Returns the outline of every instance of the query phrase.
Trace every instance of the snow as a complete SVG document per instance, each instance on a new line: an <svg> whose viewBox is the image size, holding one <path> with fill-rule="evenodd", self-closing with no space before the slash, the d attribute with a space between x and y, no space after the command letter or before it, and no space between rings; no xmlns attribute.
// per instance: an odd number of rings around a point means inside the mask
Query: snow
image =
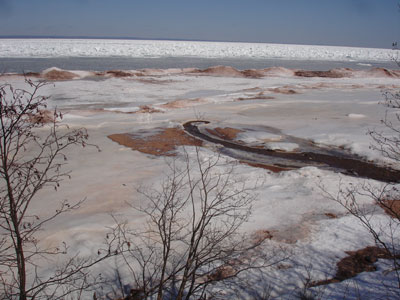
<svg viewBox="0 0 400 300"><path fill-rule="evenodd" d="M362 114L351 113L347 115L349 118L359 119L361 118L365 118L366 116Z"/></svg>
<svg viewBox="0 0 400 300"><path fill-rule="evenodd" d="M86 198L82 207L77 212L59 217L49 223L39 238L43 243L56 244L65 240L73 253L92 254L99 248L109 227L116 224L110 213L134 227L144 223L143 215L129 206L144 203L135 188L139 186L157 186L165 176L166 164L171 158L149 156L113 142L106 136L117 133L134 133L145 129L147 134L160 132L160 128L179 127L186 121L200 118L209 121L217 127L250 128L254 130L239 133L235 141L286 151L295 151L299 144L281 140L287 135L311 141L323 146L339 146L359 155L399 167L395 162L382 158L378 152L370 148L371 139L366 133L368 129L382 129L381 119L386 109L378 103L382 100L382 87L400 87L400 79L392 77L380 78L363 77L349 78L308 78L271 76L257 79L219 76L197 76L175 72L159 72L158 81L150 83L136 78L104 78L100 81L87 78L86 72L74 71L80 78L72 80L58 81L44 87L39 93L49 96L49 108L56 107L65 113L64 121L72 128L87 127L90 137L90 142L99 146L102 152L93 147L69 150L67 168L71 170L71 179L64 182L57 193L52 190L42 190L32 209L31 214L43 214L43 206L49 212L55 209L54 198L75 201ZM321 186L334 195L342 186L366 182L377 188L384 184L373 180L359 179L310 166L286 172L276 173L238 163L234 172L249 183L260 182L253 191L257 196L249 222L245 224L244 231L251 233L257 230L270 230L274 237L270 244L287 247L294 253L286 263L288 268L272 268L267 275L267 283L275 287L272 294L279 299L291 299L300 288L311 263L314 280L322 280L335 275L335 264L346 255L345 251L355 250L374 244L370 234L337 203L324 196ZM259 57L274 56L299 59L386 60L390 50L352 48L280 45L190 42L191 47L187 48L188 42L156 41L76 40L67 41L45 40L0 40L0 56L14 57L63 55L96 56L118 55L145 56L192 55L213 57L220 55ZM357 291L353 286L353 282L363 286L364 299L382 297L382 291L373 287L379 282L381 273L388 268L381 259L378 264L378 272L360 274L353 280L329 285L321 299L340 299L342 290L347 288L350 300L356 298ZM160 108L170 101L198 99L205 100L191 105L165 109L158 113L135 113L142 104ZM269 93L269 89L289 86L300 92L292 95L274 93L274 99L255 99L259 92ZM106 276L113 276L114 260L97 267ZM15 86L24 87L23 77L0 77L1 82L7 81ZM209 145L201 151L203 158L215 156L216 147ZM387 219L378 208L375 221L384 225ZM362 205L373 205L371 199L365 197L358 199ZM194 148L186 147L186 151L193 160L195 156ZM234 159L223 155L222 158L235 163ZM337 215L335 219L327 217L327 213ZM388 274L389 282L393 282L393 274ZM255 100L238 101L241 97ZM254 281L254 286L267 284ZM182 164L182 154L177 158ZM123 281L129 285L129 277ZM253 280L250 274L246 280ZM184 153L180 147L178 153Z"/></svg>
<svg viewBox="0 0 400 300"><path fill-rule="evenodd" d="M279 141L283 138L279 135L273 134L272 133L256 131L255 132L251 132L245 131L247 132L240 132L237 137L237 140L239 140L247 144L260 143L260 141L266 141L264 140L271 141Z"/></svg>
<svg viewBox="0 0 400 300"><path fill-rule="evenodd" d="M293 151L299 148L299 145L295 143L287 143L269 142L271 143L266 143L266 147L267 149L276 150L289 151Z"/></svg>
<svg viewBox="0 0 400 300"><path fill-rule="evenodd" d="M85 57L170 57L193 57L216 58L258 58L281 59L339 61L357 61L361 62L370 61L390 61L395 55L394 51L389 49L365 48L330 46L298 45L271 44L263 43L239 43L217 42L173 41L151 40L125 40L79 39L0 39L0 57Z"/></svg>

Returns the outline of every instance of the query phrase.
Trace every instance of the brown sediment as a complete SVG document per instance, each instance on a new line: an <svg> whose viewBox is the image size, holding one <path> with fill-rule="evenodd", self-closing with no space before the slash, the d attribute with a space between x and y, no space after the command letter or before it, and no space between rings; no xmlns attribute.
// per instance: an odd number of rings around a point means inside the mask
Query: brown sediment
<svg viewBox="0 0 400 300"><path fill-rule="evenodd" d="M103 112L106 111L111 113L122 114L131 114L150 113L163 113L163 111L161 110L148 105L141 105L140 107L139 105L139 110L133 111L127 111L111 110L107 110L101 109L97 111L99 111Z"/></svg>
<svg viewBox="0 0 400 300"><path fill-rule="evenodd" d="M252 237L253 244L257 245L266 240L269 240L273 238L273 234L269 231L264 229L261 229L254 232L251 237Z"/></svg>
<svg viewBox="0 0 400 300"><path fill-rule="evenodd" d="M201 98L197 98L195 99L182 99L174 100L172 101L161 105L161 107L165 108L174 109L190 107L196 105L203 103L207 103L207 101L205 99Z"/></svg>
<svg viewBox="0 0 400 300"><path fill-rule="evenodd" d="M363 85L359 84L352 84L350 87L350 88L355 89L359 89L365 87Z"/></svg>
<svg viewBox="0 0 400 300"><path fill-rule="evenodd" d="M265 76L265 71L264 70L254 69L249 69L241 71L234 68L230 66L214 66L204 69L196 69L191 71L191 73L197 73L216 76L242 77L249 78L260 78Z"/></svg>
<svg viewBox="0 0 400 300"><path fill-rule="evenodd" d="M265 93L261 92L256 95L257 96L245 97L240 97L236 99L239 101L256 100L271 100L276 99L275 97L271 96L264 95L264 94Z"/></svg>
<svg viewBox="0 0 400 300"><path fill-rule="evenodd" d="M207 74L209 75L220 76L228 76L239 77L243 77L243 74L238 70L232 67L228 66L216 66L208 68L201 70L196 70L192 72L194 73Z"/></svg>
<svg viewBox="0 0 400 300"><path fill-rule="evenodd" d="M376 86L376 88L381 89L400 89L400 85L390 84L386 85L380 85Z"/></svg>
<svg viewBox="0 0 400 300"><path fill-rule="evenodd" d="M281 67L271 67L263 70L264 75L273 77L274 76L293 76L295 71L295 70L285 68Z"/></svg>
<svg viewBox="0 0 400 300"><path fill-rule="evenodd" d="M288 171L293 169L272 165L269 165L265 164L248 162L246 161L240 160L239 163L245 164L250 166L253 167L265 169L273 172L274 173L279 173L283 171Z"/></svg>
<svg viewBox="0 0 400 300"><path fill-rule="evenodd" d="M232 266L228 265L225 265L218 267L215 271L210 274L209 273L206 277L206 281L220 281L225 279L229 277L235 276L238 273Z"/></svg>
<svg viewBox="0 0 400 300"><path fill-rule="evenodd" d="M213 135L214 135L220 138L228 140L232 140L236 139L237 135L242 132L244 132L242 130L228 127L222 128L218 127L211 129L207 128L206 131Z"/></svg>
<svg viewBox="0 0 400 300"><path fill-rule="evenodd" d="M278 88L272 88L268 89L270 92L282 94L291 95L295 94L299 94L299 92L289 87L282 87Z"/></svg>
<svg viewBox="0 0 400 300"><path fill-rule="evenodd" d="M280 263L282 264L279 264L275 267L279 270L285 270L293 268L294 267L290 264Z"/></svg>
<svg viewBox="0 0 400 300"><path fill-rule="evenodd" d="M396 70L390 70L383 68L372 68L372 69L365 71L360 71L360 73L368 76L375 77L391 77L389 78L397 77L395 78L400 77L400 71Z"/></svg>
<svg viewBox="0 0 400 300"><path fill-rule="evenodd" d="M331 69L333 70L325 71L319 71L299 70L294 72L294 75L300 77L314 77L333 78L337 78L350 77L350 74L352 74L352 70L350 69Z"/></svg>
<svg viewBox="0 0 400 300"><path fill-rule="evenodd" d="M27 77L40 77L40 73L36 72L29 72L22 74Z"/></svg>
<svg viewBox="0 0 400 300"><path fill-rule="evenodd" d="M380 200L378 203L378 204L385 212L387 214L393 218L395 218L399 219L400 217L400 200Z"/></svg>
<svg viewBox="0 0 400 300"><path fill-rule="evenodd" d="M339 68L326 71L318 71L295 69L289 69L281 67L274 67L262 69L255 69L239 70L230 66L213 66L205 69L189 68L178 69L180 68L164 69L147 69L127 71L119 70L112 70L97 72L92 72L93 76L110 76L119 78L130 77L134 77L159 76L184 74L188 75L199 74L212 76L252 78L273 77L289 77L293 76L300 77L341 78L360 77L379 77L400 78L400 70L393 70L382 68L372 68L368 70L355 70L348 68ZM19 76L42 77L48 80L70 80L80 76L65 70L54 69L42 74L33 72L22 74L13 74ZM146 83L165 83L162 81L149 79L142 81ZM5 73L0 76L5 76Z"/></svg>
<svg viewBox="0 0 400 300"><path fill-rule="evenodd" d="M142 105L138 107L141 108L137 111L133 113L162 113L163 111L147 105Z"/></svg>
<svg viewBox="0 0 400 300"><path fill-rule="evenodd" d="M329 218L331 219L335 219L339 217L335 214L333 213L325 213L324 215Z"/></svg>
<svg viewBox="0 0 400 300"><path fill-rule="evenodd" d="M361 76L368 77L385 77L396 78L400 77L400 71L396 70L390 70L383 68L373 68L369 70L357 71L347 68L342 68L338 69L334 69L326 71L319 71L299 70L295 71L293 75L300 77L313 77L332 78L357 77Z"/></svg>
<svg viewBox="0 0 400 300"><path fill-rule="evenodd" d="M344 258L337 263L337 270L336 274L333 278L325 280L315 282L311 283L310 287L314 287L318 286L325 285L332 283L340 282L347 279L352 278L363 272L372 272L378 270L374 264L378 259L390 259L394 257L385 249L373 246L355 251L351 251L345 252L348 256Z"/></svg>
<svg viewBox="0 0 400 300"><path fill-rule="evenodd" d="M71 80L80 76L71 72L62 70L58 70L54 69L43 74L42 75L43 78L49 80L55 81L60 80Z"/></svg>
<svg viewBox="0 0 400 300"><path fill-rule="evenodd" d="M263 70L248 69L248 70L241 71L241 73L244 77L251 78L260 78L265 76Z"/></svg>
<svg viewBox="0 0 400 300"><path fill-rule="evenodd" d="M93 76L102 77L106 75L106 71L95 71L97 72L93 72Z"/></svg>
<svg viewBox="0 0 400 300"><path fill-rule="evenodd" d="M107 71L106 74L112 75L114 77L121 78L126 77L130 77L134 75L132 73L119 70L109 70L111 71Z"/></svg>
<svg viewBox="0 0 400 300"><path fill-rule="evenodd" d="M46 124L54 122L55 116L54 118L54 113L48 110L41 110L34 114L30 115L29 116L29 121L34 124Z"/></svg>
<svg viewBox="0 0 400 300"><path fill-rule="evenodd" d="M36 72L29 72L21 74L13 73L0 73L0 78L7 77L5 78L9 78L30 77L34 77L36 78L41 76L41 74Z"/></svg>
<svg viewBox="0 0 400 300"><path fill-rule="evenodd" d="M202 141L194 138L185 133L181 128L163 128L161 131L151 136L142 137L140 132L136 134L114 134L107 136L113 141L119 144L144 153L159 156L175 156L174 150L179 146L202 146Z"/></svg>

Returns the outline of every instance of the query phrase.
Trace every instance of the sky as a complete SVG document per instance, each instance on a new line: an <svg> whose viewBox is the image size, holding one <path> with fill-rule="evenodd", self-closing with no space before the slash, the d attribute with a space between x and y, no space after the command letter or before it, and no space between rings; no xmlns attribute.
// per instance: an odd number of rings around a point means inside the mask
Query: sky
<svg viewBox="0 0 400 300"><path fill-rule="evenodd" d="M393 42L400 41L400 17L399 0L111 0L0 0L0 36L74 36L97 37L125 37L155 39L178 39L276 43L391 48Z"/></svg>

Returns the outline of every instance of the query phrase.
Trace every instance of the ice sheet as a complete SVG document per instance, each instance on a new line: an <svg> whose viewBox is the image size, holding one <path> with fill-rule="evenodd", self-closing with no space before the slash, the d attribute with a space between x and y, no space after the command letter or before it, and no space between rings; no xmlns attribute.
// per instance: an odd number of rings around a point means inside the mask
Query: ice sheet
<svg viewBox="0 0 400 300"><path fill-rule="evenodd" d="M0 39L0 57L116 57L191 57L222 58L272 58L304 60L357 61L363 62L368 61L389 61L396 55L394 51L389 49L343 47L331 46L298 45L255 43L200 42L184 41L137 40L57 39Z"/></svg>
<svg viewBox="0 0 400 300"><path fill-rule="evenodd" d="M72 170L71 180L63 182L57 194L52 190L42 190L32 207L31 214L40 214L55 211L55 199L86 200L82 208L75 213L56 218L44 230L39 238L43 243L54 244L64 241L69 245L72 253L91 254L102 244L107 228L115 223L110 213L134 226L139 226L145 221L142 215L129 206L138 205L145 201L134 189L138 186L155 186L164 178L167 158L147 155L113 142L106 136L117 133L135 133L142 129L159 133L161 128L180 126L188 120L202 119L214 122L223 128L238 124L260 128L267 126L277 128L284 133L326 145L342 146L355 153L400 167L393 162L383 159L379 153L369 148L371 140L366 133L368 129L382 129L381 119L385 113L385 108L380 104L382 88L400 87L400 78L308 78L286 77L243 78L216 76L199 76L167 73L159 76L163 84L129 78L106 78L102 81L85 79L58 81L46 86L40 93L49 96L49 108L58 108L65 113L64 121L72 128L87 127L91 142L99 146L102 151L98 152L96 148L74 149L67 152L68 160L67 168ZM309 264L313 266L312 274L315 280L321 280L334 274L337 261L346 256L345 251L354 250L373 244L371 237L354 218L347 215L341 206L323 196L320 185L333 193L337 192L341 184L364 183L365 179L359 179L312 167L278 173L237 163L236 174L250 182L262 182L254 191L257 197L250 220L242 230L251 233L257 230L270 230L275 237L272 242L290 247L295 253L284 268L274 268L268 272L266 282L254 282L255 286L269 284L274 286L273 294L280 299L290 299L297 290L301 289ZM130 113L143 104L156 108L177 100L183 104L200 96L205 100L194 105L170 107L156 113ZM357 279L365 283L372 299L379 296L379 290L371 288L380 281L376 273L360 275ZM242 136L242 140L249 142L279 138L279 134L259 132ZM330 286L326 297L321 299L340 299L339 294L348 281ZM113 276L115 261L110 261L96 267L106 276ZM7 81L18 87L24 87L23 77L1 77L2 82ZM298 92L291 94L277 93L269 90L288 86ZM201 153L206 158L215 155L216 147L207 146ZM267 99L256 98L261 91L274 97ZM370 198L360 198L362 204L373 205ZM383 212L378 209L377 221L384 222ZM185 150L194 159L194 149L189 147ZM368 180L369 184L378 187L383 183ZM123 278L124 284L130 284L130 278ZM335 219L329 218L326 214L337 215ZM379 273L384 268L379 261ZM356 295L356 290L350 290L351 295ZM254 98L249 100L238 100L241 98ZM254 278L247 274L246 280ZM234 159L224 156L229 162Z"/></svg>

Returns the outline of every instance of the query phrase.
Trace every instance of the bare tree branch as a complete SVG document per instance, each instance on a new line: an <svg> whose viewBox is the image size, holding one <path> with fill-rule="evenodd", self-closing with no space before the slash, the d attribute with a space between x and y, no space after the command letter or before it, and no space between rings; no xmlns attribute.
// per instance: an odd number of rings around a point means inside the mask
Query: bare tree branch
<svg viewBox="0 0 400 300"><path fill-rule="evenodd" d="M2 287L0 297L23 300L30 299L63 299L74 293L80 295L82 290L89 287L97 278L90 282L88 269L109 255L108 253L96 259L83 259L76 256L68 259L65 265L56 268L53 275L46 277L41 275L38 260L67 253L67 247L59 248L41 248L37 239L37 234L45 224L62 214L72 211L80 207L84 199L72 204L65 200L60 202L56 211L50 215L44 216L30 214L30 208L40 190L46 187L57 189L62 181L70 176L68 172L62 170L67 160L65 150L75 145L87 146L88 135L85 129L71 129L61 124L62 114L56 110L51 112L47 110L46 97L38 95L38 91L47 83L36 82L26 79L29 89L15 89L9 84L0 85L0 157L1 161L0 172L0 282Z"/></svg>
<svg viewBox="0 0 400 300"><path fill-rule="evenodd" d="M119 223L113 234L119 237L121 242L119 251L130 271L134 287L130 295L125 299L146 299L153 296L159 300L167 298L180 299L203 299L212 294L213 287L220 285L226 280L232 281L242 273L256 269L264 269L287 258L289 253L282 249L265 251L265 243L268 237L255 237L248 234L240 233L240 228L249 218L255 196L253 191L257 184L252 185L235 174L234 165L224 162L219 156L205 158L197 147L192 161L188 152L184 152L184 166L179 168L179 161L174 160L169 165L169 174L160 185L160 189L145 188L139 189L145 205L141 207L134 207L147 217L147 223L143 231L132 230L124 223Z"/></svg>

